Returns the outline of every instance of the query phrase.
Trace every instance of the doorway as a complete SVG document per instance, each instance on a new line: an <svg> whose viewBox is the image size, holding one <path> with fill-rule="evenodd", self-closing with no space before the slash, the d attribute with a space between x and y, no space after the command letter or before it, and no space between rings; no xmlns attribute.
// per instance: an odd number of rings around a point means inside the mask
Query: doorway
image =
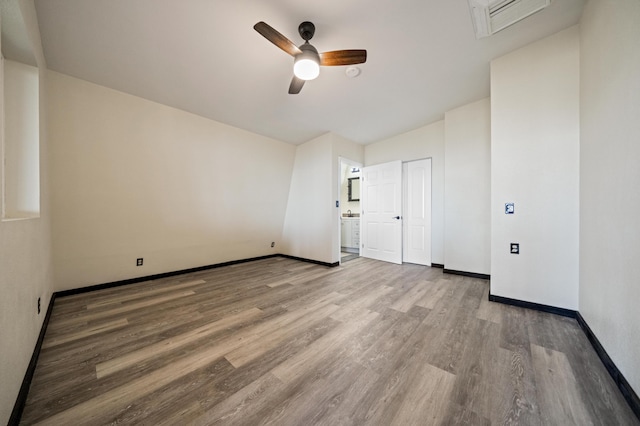
<svg viewBox="0 0 640 426"><path fill-rule="evenodd" d="M362 168L361 227L361 256L399 264L404 262L430 266L431 262L431 158L407 162L395 161Z"/></svg>
<svg viewBox="0 0 640 426"><path fill-rule="evenodd" d="M360 181L362 164L341 157L340 164L339 189L340 199L339 203L340 229L340 263L346 262L360 257L360 217L361 213L360 194Z"/></svg>

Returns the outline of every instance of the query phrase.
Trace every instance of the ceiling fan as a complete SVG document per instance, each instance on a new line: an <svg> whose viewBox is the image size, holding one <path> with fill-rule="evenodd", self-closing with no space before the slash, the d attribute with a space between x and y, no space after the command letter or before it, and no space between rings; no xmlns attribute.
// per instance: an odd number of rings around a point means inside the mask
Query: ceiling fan
<svg viewBox="0 0 640 426"><path fill-rule="evenodd" d="M303 22L299 25L298 32L305 42L298 47L292 41L264 22L261 21L254 25L254 29L268 40L281 49L294 57L294 75L289 87L289 94L298 94L307 80L311 80L317 78L319 74L319 66L334 66L353 65L366 62L367 54L366 50L357 49L353 50L341 50L318 53L317 49L308 42L315 34L315 27L313 23L307 21Z"/></svg>

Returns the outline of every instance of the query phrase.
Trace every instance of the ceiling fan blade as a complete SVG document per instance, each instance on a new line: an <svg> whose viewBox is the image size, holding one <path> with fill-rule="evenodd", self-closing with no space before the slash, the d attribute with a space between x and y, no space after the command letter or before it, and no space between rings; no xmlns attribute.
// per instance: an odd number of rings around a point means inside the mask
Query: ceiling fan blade
<svg viewBox="0 0 640 426"><path fill-rule="evenodd" d="M342 50L326 52L320 54L320 65L325 66L332 66L353 65L363 63L365 63L367 58L367 54L366 50L359 50Z"/></svg>
<svg viewBox="0 0 640 426"><path fill-rule="evenodd" d="M301 51L292 41L264 22L261 21L254 25L254 29L268 40L281 49L286 52L293 56L303 53Z"/></svg>
<svg viewBox="0 0 640 426"><path fill-rule="evenodd" d="M298 94L301 90L304 85L305 81L295 76L293 76L293 77L290 84L288 93L291 94Z"/></svg>

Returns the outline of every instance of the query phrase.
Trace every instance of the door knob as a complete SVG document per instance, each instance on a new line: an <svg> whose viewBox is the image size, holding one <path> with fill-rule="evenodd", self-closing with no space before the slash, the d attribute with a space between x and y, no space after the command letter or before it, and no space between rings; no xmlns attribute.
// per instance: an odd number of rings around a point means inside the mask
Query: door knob
<svg viewBox="0 0 640 426"><path fill-rule="evenodd" d="M393 217L393 219L399 220L401 217L402 216L397 216Z"/></svg>

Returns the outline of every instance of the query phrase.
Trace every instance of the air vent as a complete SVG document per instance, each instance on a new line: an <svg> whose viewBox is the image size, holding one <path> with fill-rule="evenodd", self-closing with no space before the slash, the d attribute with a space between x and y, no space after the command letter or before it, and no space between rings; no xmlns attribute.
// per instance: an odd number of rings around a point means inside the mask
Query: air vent
<svg viewBox="0 0 640 426"><path fill-rule="evenodd" d="M551 0L468 0L475 29L477 39L487 37L541 10L550 5Z"/></svg>

